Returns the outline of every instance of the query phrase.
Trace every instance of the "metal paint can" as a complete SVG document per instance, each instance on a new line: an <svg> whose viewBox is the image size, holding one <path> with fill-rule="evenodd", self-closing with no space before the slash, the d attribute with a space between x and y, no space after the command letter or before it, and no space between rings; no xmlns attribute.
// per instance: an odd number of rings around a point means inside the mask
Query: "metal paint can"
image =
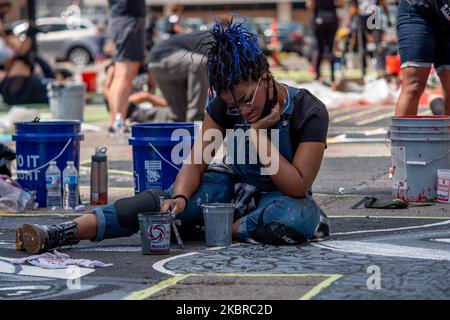
<svg viewBox="0 0 450 320"><path fill-rule="evenodd" d="M171 214L153 213L142 213L138 215L140 227L142 253L145 255L151 255L170 254L170 238L172 218Z"/></svg>

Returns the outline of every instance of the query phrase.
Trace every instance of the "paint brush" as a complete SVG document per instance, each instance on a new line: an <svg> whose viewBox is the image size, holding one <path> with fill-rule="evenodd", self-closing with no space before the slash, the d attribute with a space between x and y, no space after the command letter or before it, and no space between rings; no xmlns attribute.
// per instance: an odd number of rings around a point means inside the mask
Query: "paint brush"
<svg viewBox="0 0 450 320"><path fill-rule="evenodd" d="M180 248L184 250L184 244L179 234L176 223L181 221L175 219L175 215L172 212L172 208L169 208L166 212L172 215L172 228L176 238L177 242L180 247ZM160 202L160 206L164 200L164 197L162 196L159 197Z"/></svg>
<svg viewBox="0 0 450 320"><path fill-rule="evenodd" d="M176 224L175 220L175 216L173 214L172 216L172 226L177 242L181 249L184 249L184 245L182 240L179 234Z"/></svg>

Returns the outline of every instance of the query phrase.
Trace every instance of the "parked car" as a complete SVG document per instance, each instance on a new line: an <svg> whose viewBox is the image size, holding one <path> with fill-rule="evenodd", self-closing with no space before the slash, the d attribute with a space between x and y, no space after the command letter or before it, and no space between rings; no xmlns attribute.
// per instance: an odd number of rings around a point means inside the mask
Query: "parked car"
<svg viewBox="0 0 450 320"><path fill-rule="evenodd" d="M279 42L279 49L284 52L292 52L296 53L301 56L304 56L304 37L306 33L306 29L304 25L300 23L290 22L277 22L277 31L276 36ZM269 44L272 43L272 38L274 37L274 33L271 25L268 29L267 27L264 32L265 42Z"/></svg>
<svg viewBox="0 0 450 320"><path fill-rule="evenodd" d="M41 18L36 21L36 25L42 32L37 35L38 53L50 61L68 61L78 66L84 66L92 62L98 51L98 43L97 28L90 20L86 19L73 20L66 18L55 17L53 18ZM30 25L25 21L16 25L13 29L14 34L22 38Z"/></svg>

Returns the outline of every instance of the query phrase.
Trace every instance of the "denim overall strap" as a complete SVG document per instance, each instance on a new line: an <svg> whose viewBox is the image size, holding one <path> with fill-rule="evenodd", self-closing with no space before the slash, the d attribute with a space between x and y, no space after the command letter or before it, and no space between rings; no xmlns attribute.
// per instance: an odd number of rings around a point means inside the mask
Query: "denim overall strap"
<svg viewBox="0 0 450 320"><path fill-rule="evenodd" d="M269 175L262 175L261 170L263 167L258 158L256 164L250 164L250 152L255 151L255 147L250 148L249 138L245 140L245 164L239 164L237 161L237 155L228 154L228 158L233 160L230 166L238 176L240 181L253 185L260 191L272 191L277 190L277 188ZM297 89L295 88L288 87L289 97L289 103L282 108L282 120L274 126L268 130L268 134L269 140L272 136L272 130L279 130L279 143L278 147L280 154L284 156L291 163L293 159L293 155L290 136L290 127L289 120L294 108L295 95L297 94ZM250 129L250 125L244 119L240 118L236 124L234 130L240 129L245 132ZM238 146L238 137L234 135L234 145Z"/></svg>

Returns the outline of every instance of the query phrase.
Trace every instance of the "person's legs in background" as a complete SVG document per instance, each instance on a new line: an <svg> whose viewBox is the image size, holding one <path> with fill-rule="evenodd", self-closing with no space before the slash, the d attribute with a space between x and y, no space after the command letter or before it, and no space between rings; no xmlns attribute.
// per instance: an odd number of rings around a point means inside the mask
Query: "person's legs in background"
<svg viewBox="0 0 450 320"><path fill-rule="evenodd" d="M445 113L446 115L450 115L450 68L447 70L443 70L439 73L439 77L441 81L443 92L445 104Z"/></svg>
<svg viewBox="0 0 450 320"><path fill-rule="evenodd" d="M421 96L424 91L432 64L435 60L436 40L435 35L435 31L431 23L424 17L411 5L405 0L402 0L399 5L398 14L397 32L399 37L398 44L402 67L402 76L401 93L396 106L395 113L396 116L409 115L416 115L418 110L418 104Z"/></svg>
<svg viewBox="0 0 450 320"><path fill-rule="evenodd" d="M385 50L382 45L383 31L384 30L380 29L376 28L376 29L372 30L372 33L374 41L376 47L375 51L376 65L377 74L379 77L383 77L385 73L386 65L385 61L386 57Z"/></svg>
<svg viewBox="0 0 450 320"><path fill-rule="evenodd" d="M121 114L123 119L125 119L127 114L128 101L131 91L133 79L137 76L140 66L140 62L136 62L116 61L115 64L114 77L111 84L109 96L110 116L110 127L114 127L114 123L116 118L116 114Z"/></svg>
<svg viewBox="0 0 450 320"><path fill-rule="evenodd" d="M317 49L314 60L314 64L315 74L316 72L315 80L320 80L321 78L321 74L320 69L324 53L325 47L325 41L324 37L325 35L323 31L323 25L315 25L314 29L315 37L316 37Z"/></svg>
<svg viewBox="0 0 450 320"><path fill-rule="evenodd" d="M440 79L442 87L443 95L445 103L445 114L450 116L450 34L449 30L436 30L437 36L436 44L435 61L435 67Z"/></svg>
<svg viewBox="0 0 450 320"><path fill-rule="evenodd" d="M336 33L337 33L338 25L337 23L331 23L327 25L327 31L325 35L325 39L326 43L325 46L328 58L330 64L331 78L332 83L334 86L335 78L335 70L334 66L335 62L334 48L334 44Z"/></svg>
<svg viewBox="0 0 450 320"><path fill-rule="evenodd" d="M114 73L110 88L110 92L108 96L108 101L110 109L110 127L114 126L115 119L117 114L121 114L124 121L126 119L128 104L128 99L131 92L132 82L137 75L140 67L145 58L145 19L128 16L113 16L109 22L111 36L116 48L117 53L114 59Z"/></svg>
<svg viewBox="0 0 450 320"><path fill-rule="evenodd" d="M420 98L424 91L427 81L431 67L408 67L403 69L402 70L402 76L401 93L396 105L395 114L397 116L412 115L416 115L418 110L418 105Z"/></svg>

